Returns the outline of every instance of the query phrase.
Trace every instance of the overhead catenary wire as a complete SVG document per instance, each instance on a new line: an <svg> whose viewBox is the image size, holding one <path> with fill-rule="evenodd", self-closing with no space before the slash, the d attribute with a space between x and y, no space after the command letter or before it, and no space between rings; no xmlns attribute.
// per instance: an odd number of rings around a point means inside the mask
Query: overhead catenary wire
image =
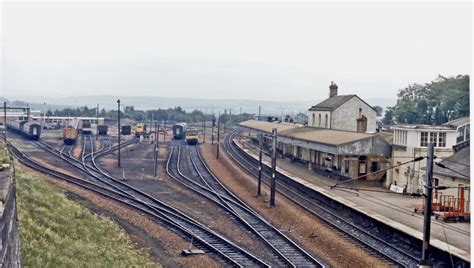
<svg viewBox="0 0 474 268"><path fill-rule="evenodd" d="M408 211L405 207L399 206L389 202L388 201L370 194L366 192L376 192L393 193L391 192L380 191L374 190L340 186L335 190L337 190L357 195L359 197L378 204L381 206L407 215L414 216L412 211ZM247 148L247 149L259 151L258 147L246 141L241 141L242 146ZM467 235L471 235L469 233L457 228L451 226L447 226L448 229L452 231ZM329 187L333 185L323 181L321 183ZM234 135L244 138L248 138L247 136L243 135ZM434 224L439 226L440 224L434 221Z"/></svg>

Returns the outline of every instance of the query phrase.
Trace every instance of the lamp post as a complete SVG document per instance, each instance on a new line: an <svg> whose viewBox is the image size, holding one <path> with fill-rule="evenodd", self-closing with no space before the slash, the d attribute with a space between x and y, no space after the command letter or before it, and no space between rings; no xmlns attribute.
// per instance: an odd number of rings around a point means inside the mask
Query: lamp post
<svg viewBox="0 0 474 268"><path fill-rule="evenodd" d="M120 115L120 99L117 100L118 108L118 141L118 166L120 169L121 165L120 147L121 145L121 132Z"/></svg>

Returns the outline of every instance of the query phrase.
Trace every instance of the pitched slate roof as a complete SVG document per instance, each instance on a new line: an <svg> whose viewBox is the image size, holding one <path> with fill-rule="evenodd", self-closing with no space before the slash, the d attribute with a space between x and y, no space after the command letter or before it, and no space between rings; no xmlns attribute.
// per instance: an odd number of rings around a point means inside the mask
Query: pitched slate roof
<svg viewBox="0 0 474 268"><path fill-rule="evenodd" d="M449 168L456 171L469 177L469 179L459 174L448 169L442 168L436 165L433 166L433 173L445 176L458 178L470 181L470 146L467 146L451 156L439 162Z"/></svg>
<svg viewBox="0 0 474 268"><path fill-rule="evenodd" d="M239 125L245 127L269 133L271 134L272 128L277 128L278 134L280 136L284 136L292 138L331 145L338 145L363 139L375 136L376 134L361 133L330 129L309 127L304 127L300 125L269 122L253 120L250 120L239 123Z"/></svg>
<svg viewBox="0 0 474 268"><path fill-rule="evenodd" d="M277 128L277 132L280 133L283 131L295 128L302 127L302 125L287 123L268 122L264 121L253 120L250 120L239 123L239 125L250 128L262 131L269 133L271 133L273 128Z"/></svg>
<svg viewBox="0 0 474 268"><path fill-rule="evenodd" d="M334 110L343 104L351 99L357 95L338 95L329 98L315 105L310 108L311 111L326 110Z"/></svg>
<svg viewBox="0 0 474 268"><path fill-rule="evenodd" d="M470 120L469 116L467 117L463 117L452 120L441 125L446 126L450 126L457 127L459 126L470 122Z"/></svg>

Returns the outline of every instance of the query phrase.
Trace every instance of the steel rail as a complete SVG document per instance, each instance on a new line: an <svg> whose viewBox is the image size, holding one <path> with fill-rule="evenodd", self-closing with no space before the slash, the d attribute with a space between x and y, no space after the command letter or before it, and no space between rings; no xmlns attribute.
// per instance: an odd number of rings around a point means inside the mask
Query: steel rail
<svg viewBox="0 0 474 268"><path fill-rule="evenodd" d="M369 248L384 258L393 262L398 265L406 267L413 267L418 265L419 259L411 253L405 251L394 246L357 225L338 215L322 204L317 204L315 200L311 199L306 196L299 193L289 186L280 180L276 184L278 184L277 191L330 226L339 231L347 235L359 243ZM230 157L250 174L255 177L258 172L258 161L247 154L233 144L233 137L237 131L234 131L226 136L224 140L224 146ZM264 167L262 174L266 180L262 180L267 186L269 177L268 170ZM277 171L277 176L281 174Z"/></svg>
<svg viewBox="0 0 474 268"><path fill-rule="evenodd" d="M322 262L313 257L267 221L223 186L216 177L212 174L196 149L196 146L186 146L192 150L196 150L194 154L190 153L189 161L203 183L200 188L205 188L208 192L198 191L197 192L220 205L239 220L248 229L263 240L277 255L284 262L279 265L287 265L295 267L299 266L318 267L326 266ZM176 142L173 151L178 146L178 156L175 162L175 174L171 174L169 168L173 153L171 151L167 167L169 174L177 180L185 180L184 184L196 192L195 187L189 187L191 179L180 171L181 151L181 146ZM182 178L176 178L177 175Z"/></svg>
<svg viewBox="0 0 474 268"><path fill-rule="evenodd" d="M55 177L93 191L108 197L146 213L174 227L171 229L180 231L188 237L193 237L198 243L203 245L212 252L216 253L226 260L227 263L237 267L250 266L254 266L269 267L265 263L243 248L236 245L199 222L180 212L172 206L163 203L157 204L151 204L129 196L119 191L110 189L98 184L62 173L58 171L48 168L33 160L21 152L15 146L11 145L10 149L13 155L19 159L19 161L32 168L38 170Z"/></svg>

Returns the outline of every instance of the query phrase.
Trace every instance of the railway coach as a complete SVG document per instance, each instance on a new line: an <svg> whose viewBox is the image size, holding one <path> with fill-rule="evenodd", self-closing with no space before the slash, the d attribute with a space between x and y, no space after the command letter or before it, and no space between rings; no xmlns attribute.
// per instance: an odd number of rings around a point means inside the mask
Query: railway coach
<svg viewBox="0 0 474 268"><path fill-rule="evenodd" d="M108 126L106 125L98 125L98 135L107 135L108 130Z"/></svg>
<svg viewBox="0 0 474 268"><path fill-rule="evenodd" d="M17 121L15 120L11 120L7 122L7 129L8 129L21 135L25 137L33 140L37 140L40 138L41 132L41 125L37 123L31 122L25 121L27 120Z"/></svg>
<svg viewBox="0 0 474 268"><path fill-rule="evenodd" d="M178 123L174 125L173 126L172 128L173 132L173 136L175 140L180 140L185 138L186 132L186 123Z"/></svg>
<svg viewBox="0 0 474 268"><path fill-rule="evenodd" d="M91 128L91 124L90 121L82 121L82 134L91 134L92 132Z"/></svg>
<svg viewBox="0 0 474 268"><path fill-rule="evenodd" d="M125 125L121 126L121 135L131 135L131 126L129 125Z"/></svg>

